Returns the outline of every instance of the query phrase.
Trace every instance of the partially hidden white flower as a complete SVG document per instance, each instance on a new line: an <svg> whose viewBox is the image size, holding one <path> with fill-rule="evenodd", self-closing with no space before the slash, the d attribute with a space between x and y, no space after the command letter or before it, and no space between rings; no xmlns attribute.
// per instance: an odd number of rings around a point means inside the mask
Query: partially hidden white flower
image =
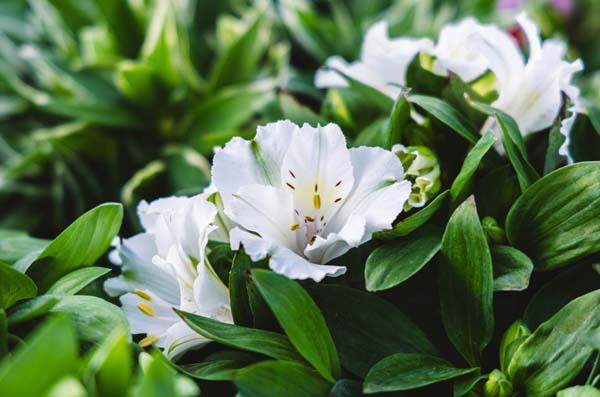
<svg viewBox="0 0 600 397"><path fill-rule="evenodd" d="M510 35L504 32L497 32L487 27L482 28L481 34L475 37L475 45L488 60L488 65L496 77L498 97L492 106L505 112L515 119L523 135L527 135L550 127L559 115L563 105L563 94L568 97L571 103L569 110L571 115L563 120L560 131L565 137L565 141L558 152L571 160L568 153L569 135L577 113L582 111L579 89L571 83L573 75L584 69L581 60L571 62L565 61L566 47L563 42L555 40L541 41L539 31L535 23L524 14L520 14L517 19L527 38L530 56L525 60L520 50Z"/></svg>
<svg viewBox="0 0 600 397"><path fill-rule="evenodd" d="M206 194L192 197L173 197L156 200L150 203L143 201L138 207L138 213L144 232L122 241L111 255L111 259L122 267L122 275L105 281L105 289L110 296L119 296L133 334L147 334L139 343L144 347L153 344L161 347L169 358L174 359L188 350L204 345L210 341L191 330L176 314L174 308L212 318L223 322L232 323L228 290L213 271L206 259L206 247L210 233L217 228L214 224L217 208L206 200Z"/></svg>
<svg viewBox="0 0 600 397"><path fill-rule="evenodd" d="M360 60L349 63L339 56L333 56L327 59L325 67L317 71L315 82L316 86L321 88L334 87L344 87L348 86L346 79L338 71L360 82L376 89L386 95L394 99L399 95L406 84L406 71L415 56L424 51L430 51L433 47L432 41L428 39L404 38L390 38L388 34L388 23L380 20L368 29L362 42Z"/></svg>
<svg viewBox="0 0 600 397"><path fill-rule="evenodd" d="M223 149L216 151L213 162L212 179L224 202L225 212L238 226L229 231L232 249L239 249L241 244L254 262L269 256L270 269L294 279L312 279L319 282L326 276L338 276L346 271L346 267L326 265L329 261L370 240L374 232L391 227L393 221L401 211L411 191L411 184L405 180L401 161L391 152L380 148L362 147L348 149L342 132L336 124L313 127L307 124L300 127L288 121L281 121L258 127L255 139L249 141L234 137Z"/></svg>
<svg viewBox="0 0 600 397"><path fill-rule="evenodd" d="M404 206L404 210L408 211L414 208L421 208L433 197L438 193L441 187L441 175L439 163L437 157L429 148L422 146L412 146L406 147L400 144L395 144L390 150L399 157L405 170L405 178L412 183L411 193Z"/></svg>

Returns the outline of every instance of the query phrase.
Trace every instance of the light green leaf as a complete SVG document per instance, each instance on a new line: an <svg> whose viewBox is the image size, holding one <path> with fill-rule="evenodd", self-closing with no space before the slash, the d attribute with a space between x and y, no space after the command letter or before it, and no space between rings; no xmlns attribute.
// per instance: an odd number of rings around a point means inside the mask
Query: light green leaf
<svg viewBox="0 0 600 397"><path fill-rule="evenodd" d="M27 273L36 283L40 291L44 292L61 277L74 270L91 265L109 248L111 242L120 229L123 214L122 205L113 203L109 203L98 206L82 215L49 244L42 252L34 263L27 269Z"/></svg>
<svg viewBox="0 0 600 397"><path fill-rule="evenodd" d="M59 379L68 375L76 375L77 367L77 355L78 349L75 335L68 318L61 316L49 320L36 330L32 336L28 339L28 343L19 348L10 358L4 360L0 366L0 388L3 396L11 397L24 396L41 396ZM38 366L43 364L43 370Z"/></svg>
<svg viewBox="0 0 600 397"><path fill-rule="evenodd" d="M600 162L583 162L564 167L545 176L530 187L513 205L506 219L506 232L510 243L525 252L532 259L536 270L542 271L555 269L572 263L586 256L600 251Z"/></svg>
<svg viewBox="0 0 600 397"><path fill-rule="evenodd" d="M574 386L567 389L562 390L557 393L557 397L600 397L600 390L592 386Z"/></svg>
<svg viewBox="0 0 600 397"><path fill-rule="evenodd" d="M2 229L0 229L0 260L11 264L28 255L35 252L39 252L45 248L49 242L48 240L33 238L21 231Z"/></svg>
<svg viewBox="0 0 600 397"><path fill-rule="evenodd" d="M311 293L324 315L335 342L343 367L358 376L364 377L371 366L385 357L398 352L428 354L433 355L437 354L436 349L414 322L405 315L394 305L372 294L338 285L325 285L321 284L312 289Z"/></svg>
<svg viewBox="0 0 600 397"><path fill-rule="evenodd" d="M327 396L332 384L319 376L316 371L299 363L280 361L265 361L245 368L246 369L239 370L234 380L235 384L244 397L323 397Z"/></svg>
<svg viewBox="0 0 600 397"><path fill-rule="evenodd" d="M375 238L386 240L406 236L413 232L422 226L434 216L442 206L450 193L448 189L440 194L425 207L417 211L400 221L390 230L385 230L374 234Z"/></svg>
<svg viewBox="0 0 600 397"><path fill-rule="evenodd" d="M319 309L308 293L295 281L291 280L284 276L265 269L257 269L252 271L252 277L257 287L274 314L283 329L298 352L326 379L332 382L341 376L341 369L337 351L326 323Z"/></svg>
<svg viewBox="0 0 600 397"><path fill-rule="evenodd" d="M441 240L442 234L440 230L434 227L424 227L414 234L406 238L386 244L377 248L369 255L365 267L366 290L371 291L379 291L391 288L405 281L416 273L428 263L437 253L441 246Z"/></svg>
<svg viewBox="0 0 600 397"><path fill-rule="evenodd" d="M492 257L494 278L494 291L521 291L527 289L530 277L533 270L533 263L524 253L510 246L497 245L490 248Z"/></svg>
<svg viewBox="0 0 600 397"><path fill-rule="evenodd" d="M547 321L540 325L526 341L522 343L512 357L508 369L508 373L515 387L523 392L528 396L537 397L551 396L568 384L578 375L594 349L586 343L586 339L591 333L600 331L600 289L571 301Z"/></svg>
<svg viewBox="0 0 600 397"><path fill-rule="evenodd" d="M480 363L481 353L492 337L494 326L494 316L492 304L493 286L492 261L483 230L478 217L475 202L472 195L456 209L449 221L442 240L441 257L439 269L440 296L442 317L446 333L453 344L469 364L474 367Z"/></svg>
<svg viewBox="0 0 600 397"><path fill-rule="evenodd" d="M133 363L132 356L129 345L129 335L127 331L117 329L112 333L91 353L84 370L84 378L95 384L99 396L126 397L133 375Z"/></svg>
<svg viewBox="0 0 600 397"><path fill-rule="evenodd" d="M47 292L49 294L71 295L75 295L82 289L89 284L100 277L110 272L110 268L96 267L89 267L87 268L82 268L69 273L59 279L51 286Z"/></svg>
<svg viewBox="0 0 600 397"><path fill-rule="evenodd" d="M385 358L373 366L367 375L364 382L364 393L373 393L410 390L458 377L473 372L477 372L479 368L457 368L445 360L437 357L419 354L398 353Z"/></svg>
<svg viewBox="0 0 600 397"><path fill-rule="evenodd" d="M59 297L51 295L42 295L26 301L11 308L8 314L8 324L11 326L34 319L46 313L59 302Z"/></svg>
<svg viewBox="0 0 600 397"><path fill-rule="evenodd" d="M84 342L94 343L98 343L102 341L113 332L120 330L129 335L129 324L122 310L118 307L100 298L93 296L73 295L71 296L64 296L51 310L52 312L63 313L70 315L75 325L76 330L80 340Z"/></svg>
<svg viewBox="0 0 600 397"><path fill-rule="evenodd" d="M302 361L302 359L298 354L286 336L274 332L228 324L204 317L180 311L177 311L178 315L196 332L205 337L216 342L232 347L262 354L277 359L295 361Z"/></svg>
<svg viewBox="0 0 600 397"><path fill-rule="evenodd" d="M26 275L4 264L0 263L0 309L6 309L12 306L16 302L20 300L30 298L36 296L37 292L37 288L34 282Z"/></svg>

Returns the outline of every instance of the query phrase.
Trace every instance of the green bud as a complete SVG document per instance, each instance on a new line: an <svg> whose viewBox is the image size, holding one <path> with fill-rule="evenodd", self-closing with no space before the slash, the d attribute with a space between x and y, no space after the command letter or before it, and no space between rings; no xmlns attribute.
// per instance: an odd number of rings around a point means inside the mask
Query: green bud
<svg viewBox="0 0 600 397"><path fill-rule="evenodd" d="M508 365L515 351L520 345L531 333L529 329L523 321L516 321L507 329L502 338L499 349L499 356L501 368L504 372L508 369Z"/></svg>
<svg viewBox="0 0 600 397"><path fill-rule="evenodd" d="M509 397L512 395L513 391L512 383L508 380L504 373L497 369L491 372L484 386L484 397Z"/></svg>
<svg viewBox="0 0 600 397"><path fill-rule="evenodd" d="M95 25L82 28L80 32L81 53L82 61L85 66L112 66L119 58L118 52L109 31L105 26Z"/></svg>
<svg viewBox="0 0 600 397"><path fill-rule="evenodd" d="M398 156L402 163L405 173L405 178L412 183L412 190L403 210L408 211L413 208L418 208L422 207L432 198L438 193L441 187L441 175L438 160L434 153L429 148L422 146L413 146L405 147L401 145L394 145L391 150Z"/></svg>
<svg viewBox="0 0 600 397"><path fill-rule="evenodd" d="M487 241L492 244L502 244L506 242L506 237L504 229L502 229L494 218L490 216L487 216L483 218L481 222Z"/></svg>

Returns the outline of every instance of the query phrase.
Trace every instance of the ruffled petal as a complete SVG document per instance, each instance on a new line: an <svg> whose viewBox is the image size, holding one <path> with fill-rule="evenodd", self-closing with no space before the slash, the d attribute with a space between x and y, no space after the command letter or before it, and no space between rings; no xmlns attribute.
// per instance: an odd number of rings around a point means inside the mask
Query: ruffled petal
<svg viewBox="0 0 600 397"><path fill-rule="evenodd" d="M230 303L229 296L229 292L227 288L215 273L213 269L207 263L202 263L197 266L198 274L193 286L193 293L198 313L204 316L211 316L220 310L224 307L228 307Z"/></svg>
<svg viewBox="0 0 600 397"><path fill-rule="evenodd" d="M344 254L349 250L359 245L365 234L366 220L361 216L355 215L351 215L339 232L329 233L325 238L317 236L313 244L307 246L304 252L305 256L313 263L325 263Z"/></svg>
<svg viewBox="0 0 600 397"><path fill-rule="evenodd" d="M325 276L336 277L346 273L346 267L323 265L312 263L303 257L284 247L278 247L269 259L269 266L274 272L285 275L289 278L302 280L307 279L311 279L319 283Z"/></svg>

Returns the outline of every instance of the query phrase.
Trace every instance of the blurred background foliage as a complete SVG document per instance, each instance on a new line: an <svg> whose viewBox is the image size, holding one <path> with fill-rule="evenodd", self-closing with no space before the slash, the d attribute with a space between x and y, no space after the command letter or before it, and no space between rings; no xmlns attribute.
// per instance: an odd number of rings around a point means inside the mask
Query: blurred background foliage
<svg viewBox="0 0 600 397"><path fill-rule="evenodd" d="M364 130L377 120L377 111L362 103L359 95L338 90L319 91L312 85L314 73L328 55L339 54L350 60L358 56L363 33L370 24L383 17L389 21L392 35L435 36L443 24L470 14L484 21L503 21L509 26L520 1L463 0L450 2L437 0L337 0L219 1L191 0L3 0L0 4L0 207L0 228L21 228L41 237L53 236L85 210L105 200L123 201L130 214L130 229L134 228L132 212L138 201L164 195L200 192L209 182L209 162L213 147L222 144L235 135L252 136L256 125L285 117L297 122L339 122L356 144L369 143ZM594 72L600 65L597 36L600 30L600 3L594 0L575 1L533 1L525 2L547 36L561 36L569 41L573 55L582 57L588 69L581 82L587 97L600 103L600 75Z"/></svg>

